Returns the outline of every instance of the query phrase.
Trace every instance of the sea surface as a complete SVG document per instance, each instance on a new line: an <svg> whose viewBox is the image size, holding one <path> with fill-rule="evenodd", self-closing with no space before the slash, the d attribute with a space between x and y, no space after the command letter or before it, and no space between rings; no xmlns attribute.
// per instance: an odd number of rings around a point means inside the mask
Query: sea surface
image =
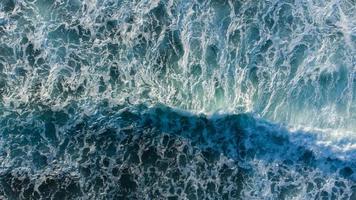
<svg viewBox="0 0 356 200"><path fill-rule="evenodd" d="M101 0L0 0L0 199L161 199L178 200L183 199L312 200L356 200L356 0Z"/></svg>

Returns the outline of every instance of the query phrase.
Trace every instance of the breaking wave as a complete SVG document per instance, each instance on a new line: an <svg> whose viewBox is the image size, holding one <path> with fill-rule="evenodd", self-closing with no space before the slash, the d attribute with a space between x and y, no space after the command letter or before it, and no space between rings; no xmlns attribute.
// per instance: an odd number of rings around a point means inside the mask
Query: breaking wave
<svg viewBox="0 0 356 200"><path fill-rule="evenodd" d="M152 199L356 199L356 136L356 3L351 0L310 1L298 0L239 1L217 0L200 1L166 0L139 1L103 0L4 0L0 2L0 198L13 199L113 199L117 198Z"/></svg>

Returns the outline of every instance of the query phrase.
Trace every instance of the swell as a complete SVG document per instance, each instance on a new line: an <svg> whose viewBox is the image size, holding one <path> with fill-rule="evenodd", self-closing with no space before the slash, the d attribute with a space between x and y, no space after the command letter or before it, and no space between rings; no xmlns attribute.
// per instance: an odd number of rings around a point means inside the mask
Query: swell
<svg viewBox="0 0 356 200"><path fill-rule="evenodd" d="M0 195L10 198L49 198L53 197L110 199L115 198L148 199L152 198L225 199L271 198L286 199L294 198L307 199L321 198L325 196L352 199L356 193L355 188L355 151L345 151L336 154L331 146L324 146L313 133L301 132L289 132L286 128L255 117L250 114L216 115L209 117L205 115L196 115L161 105L150 107L143 105L132 106L124 105L113 107L102 105L94 112L85 114L73 104L62 110L56 111L44 106L41 110L28 114L8 113L1 121L1 141L0 158L1 162Z"/></svg>

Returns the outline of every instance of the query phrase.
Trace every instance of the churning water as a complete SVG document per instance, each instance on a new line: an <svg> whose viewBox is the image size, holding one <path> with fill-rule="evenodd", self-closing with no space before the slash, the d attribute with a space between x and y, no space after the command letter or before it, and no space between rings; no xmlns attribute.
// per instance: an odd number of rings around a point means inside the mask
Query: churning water
<svg viewBox="0 0 356 200"><path fill-rule="evenodd" d="M223 199L356 199L356 1L351 0L144 0L0 0L0 199Z"/></svg>

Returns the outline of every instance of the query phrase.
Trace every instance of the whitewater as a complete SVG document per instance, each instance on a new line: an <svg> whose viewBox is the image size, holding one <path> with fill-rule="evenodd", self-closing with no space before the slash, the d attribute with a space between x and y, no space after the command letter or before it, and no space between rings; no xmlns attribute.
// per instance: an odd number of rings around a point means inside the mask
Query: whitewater
<svg viewBox="0 0 356 200"><path fill-rule="evenodd" d="M1 0L0 5L0 199L243 199L356 199L356 2L352 0L136 0Z"/></svg>

